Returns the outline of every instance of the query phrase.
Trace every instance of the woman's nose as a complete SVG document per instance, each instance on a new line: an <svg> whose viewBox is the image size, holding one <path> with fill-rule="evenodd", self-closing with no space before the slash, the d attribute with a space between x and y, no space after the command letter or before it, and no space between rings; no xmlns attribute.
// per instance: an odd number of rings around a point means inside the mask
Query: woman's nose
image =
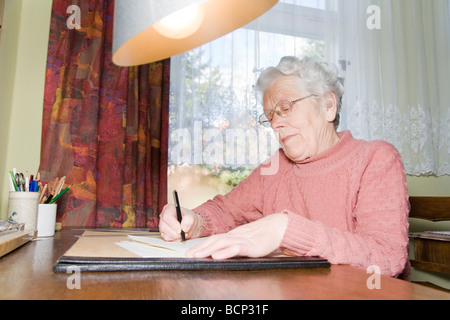
<svg viewBox="0 0 450 320"><path fill-rule="evenodd" d="M271 127L275 130L282 128L285 124L285 119L287 119L280 116L276 113L274 113L271 123Z"/></svg>

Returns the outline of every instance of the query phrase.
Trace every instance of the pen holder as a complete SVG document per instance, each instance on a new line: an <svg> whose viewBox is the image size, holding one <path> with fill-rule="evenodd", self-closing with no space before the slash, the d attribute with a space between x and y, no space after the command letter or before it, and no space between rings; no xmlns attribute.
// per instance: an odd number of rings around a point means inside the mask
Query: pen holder
<svg viewBox="0 0 450 320"><path fill-rule="evenodd" d="M57 208L57 204L39 204L38 212L37 229L37 237L49 237L54 236L55 232L55 228Z"/></svg>
<svg viewBox="0 0 450 320"><path fill-rule="evenodd" d="M24 223L24 231L32 231L36 230L37 223L38 205L39 192L23 192L9 191L8 210L8 218L10 218L15 222L20 223Z"/></svg>

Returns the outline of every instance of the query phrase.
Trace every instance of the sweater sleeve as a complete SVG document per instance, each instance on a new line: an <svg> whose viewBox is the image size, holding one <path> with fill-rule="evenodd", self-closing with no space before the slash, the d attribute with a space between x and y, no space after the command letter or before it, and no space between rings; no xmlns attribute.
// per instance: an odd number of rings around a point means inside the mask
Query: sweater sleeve
<svg viewBox="0 0 450 320"><path fill-rule="evenodd" d="M348 264L365 269L369 266L374 265L380 267L382 274L393 276L400 274L404 268L407 260L408 234L408 221L409 205L404 168L400 156L395 148L386 142L377 142L378 147L370 155L359 173L352 178L352 183L356 185L357 192L356 199L350 221L348 225L348 230L341 230L328 226L322 222L310 220L299 214L287 211L289 219L287 230L280 246L295 255L320 256L327 259L333 264ZM334 209L330 208L330 213Z"/></svg>

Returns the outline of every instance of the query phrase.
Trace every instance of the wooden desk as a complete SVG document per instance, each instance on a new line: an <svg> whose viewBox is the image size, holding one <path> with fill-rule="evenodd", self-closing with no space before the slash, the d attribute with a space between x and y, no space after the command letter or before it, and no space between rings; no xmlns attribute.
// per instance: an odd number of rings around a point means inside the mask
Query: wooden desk
<svg viewBox="0 0 450 320"><path fill-rule="evenodd" d="M53 238L39 239L28 243L0 259L0 299L183 299L254 300L329 299L450 299L450 295L431 288L388 277L381 276L381 289L367 289L366 282L369 276L366 272L349 266L335 265L328 269L278 270L243 272L228 271L164 272L93 272L80 274L81 289L67 289L67 280L73 274L53 273L52 267L55 262L76 240L76 236L81 234L82 230L61 230Z"/></svg>

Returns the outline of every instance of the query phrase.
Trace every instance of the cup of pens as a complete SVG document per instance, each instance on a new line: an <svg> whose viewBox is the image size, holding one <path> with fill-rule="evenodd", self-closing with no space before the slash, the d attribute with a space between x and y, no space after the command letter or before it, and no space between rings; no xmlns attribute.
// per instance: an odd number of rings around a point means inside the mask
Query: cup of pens
<svg viewBox="0 0 450 320"><path fill-rule="evenodd" d="M65 177L60 178L56 177L54 181L44 185L40 180L39 172L35 177L20 173L14 173L15 169L10 172L10 189L8 211L9 221L17 223L23 223L25 231L37 230L37 237L48 237L54 235L57 209L56 201L70 189L68 187L64 188L65 184Z"/></svg>
<svg viewBox="0 0 450 320"><path fill-rule="evenodd" d="M37 231L37 237L49 237L54 236L55 232L55 227L57 211L57 206L56 201L64 194L69 190L69 187L63 188L65 184L65 176L60 179L57 177L54 181L44 185L45 186L40 186L39 206L38 210Z"/></svg>

